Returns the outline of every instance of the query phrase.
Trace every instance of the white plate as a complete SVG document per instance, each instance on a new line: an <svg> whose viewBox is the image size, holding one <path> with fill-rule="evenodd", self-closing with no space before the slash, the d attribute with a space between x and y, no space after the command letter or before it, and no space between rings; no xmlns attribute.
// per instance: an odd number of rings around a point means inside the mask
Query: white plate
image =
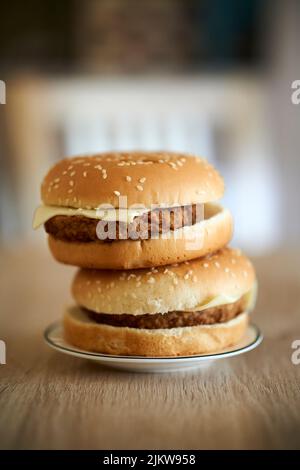
<svg viewBox="0 0 300 470"><path fill-rule="evenodd" d="M120 356L89 352L79 349L64 341L62 323L58 322L49 326L45 331L44 336L46 341L49 346L63 353L81 358L95 361L102 365L133 372L157 372L159 373L177 371L181 371L193 368L205 368L209 366L216 360L235 356L250 351L259 345L264 338L256 325L249 325L242 341L233 347L227 348L217 353L212 354L174 357L152 357L130 356Z"/></svg>

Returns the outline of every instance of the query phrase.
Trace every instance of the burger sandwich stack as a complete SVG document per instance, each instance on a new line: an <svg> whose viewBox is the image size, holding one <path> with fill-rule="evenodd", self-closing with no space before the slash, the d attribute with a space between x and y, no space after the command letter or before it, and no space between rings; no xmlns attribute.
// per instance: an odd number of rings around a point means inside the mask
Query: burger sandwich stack
<svg viewBox="0 0 300 470"><path fill-rule="evenodd" d="M48 237L50 250L57 261L79 267L72 284L74 303L64 313L64 334L67 342L84 350L115 355L138 356L182 356L214 353L236 344L242 339L248 324L249 314L255 303L256 283L255 271L249 259L238 250L228 247L232 234L232 215L218 203L224 192L224 183L218 172L206 161L200 157L170 152L112 152L63 159L50 169L42 184L41 195L43 204L35 211L34 228L44 225Z"/></svg>

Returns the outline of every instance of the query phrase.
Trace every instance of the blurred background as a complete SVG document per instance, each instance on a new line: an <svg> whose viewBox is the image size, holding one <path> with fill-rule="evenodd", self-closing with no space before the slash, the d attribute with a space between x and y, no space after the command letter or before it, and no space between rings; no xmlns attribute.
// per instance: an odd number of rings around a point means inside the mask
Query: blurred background
<svg viewBox="0 0 300 470"><path fill-rule="evenodd" d="M6 104L0 104L0 246L45 238L43 232L34 233L31 228L32 214L39 201L40 181L49 167L64 155L109 150L160 149L192 152L204 156L216 166L224 176L227 188L224 202L233 212L235 219L235 243L256 255L276 250L282 245L297 246L300 236L299 197L298 191L300 175L300 107L291 103L291 83L300 77L300 56L296 46L300 43L300 3L296 0L276 1L242 0L66 0L22 1L10 0L1 4L0 53L0 79L6 82Z"/></svg>

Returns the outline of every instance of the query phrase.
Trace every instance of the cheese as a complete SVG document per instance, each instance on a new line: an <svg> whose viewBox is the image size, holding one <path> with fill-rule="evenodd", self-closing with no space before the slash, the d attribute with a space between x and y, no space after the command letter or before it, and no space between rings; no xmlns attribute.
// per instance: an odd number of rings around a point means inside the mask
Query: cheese
<svg viewBox="0 0 300 470"><path fill-rule="evenodd" d="M254 307L256 302L257 292L257 282L255 282L251 290L245 294L237 296L221 295L216 296L201 304L199 304L189 309L185 309L185 311L201 311L209 308L216 307L232 303L239 301L242 297L246 296L247 307L247 311L251 311Z"/></svg>
<svg viewBox="0 0 300 470"><path fill-rule="evenodd" d="M94 219L102 220L110 222L111 221L119 221L127 223L131 223L135 217L142 215L150 210L146 208L140 209L112 209L114 208L104 209L103 208L87 210L89 209L63 207L59 206L50 206L42 205L36 209L33 221L33 228L36 229L52 218L59 215L66 216L82 216Z"/></svg>
<svg viewBox="0 0 300 470"><path fill-rule="evenodd" d="M154 204L151 208L140 207L134 208L103 208L101 207L93 209L73 208L61 206L54 206L42 205L37 208L34 215L33 224L35 230L52 218L59 215L64 216L83 216L89 218L111 222L117 221L124 222L128 224L132 223L135 217L138 217L152 210L161 208L166 208L179 207L181 204L176 203L172 204L164 204L158 205ZM202 211L204 211L204 204L202 207ZM184 229L188 227L183 227Z"/></svg>

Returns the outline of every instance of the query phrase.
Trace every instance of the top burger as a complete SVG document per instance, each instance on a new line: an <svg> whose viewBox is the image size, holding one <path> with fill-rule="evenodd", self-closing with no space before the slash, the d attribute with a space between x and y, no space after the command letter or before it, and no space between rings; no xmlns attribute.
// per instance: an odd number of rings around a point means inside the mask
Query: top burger
<svg viewBox="0 0 300 470"><path fill-rule="evenodd" d="M41 189L42 205L36 211L34 221L35 229L43 224L49 236L49 246L54 257L61 262L86 268L107 269L127 269L149 267L175 263L200 257L220 249L230 241L232 234L232 218L230 212L214 203L223 196L224 188L223 180L215 169L201 158L184 154L165 152L123 152L121 153L106 153L63 159L52 167L44 179Z"/></svg>

